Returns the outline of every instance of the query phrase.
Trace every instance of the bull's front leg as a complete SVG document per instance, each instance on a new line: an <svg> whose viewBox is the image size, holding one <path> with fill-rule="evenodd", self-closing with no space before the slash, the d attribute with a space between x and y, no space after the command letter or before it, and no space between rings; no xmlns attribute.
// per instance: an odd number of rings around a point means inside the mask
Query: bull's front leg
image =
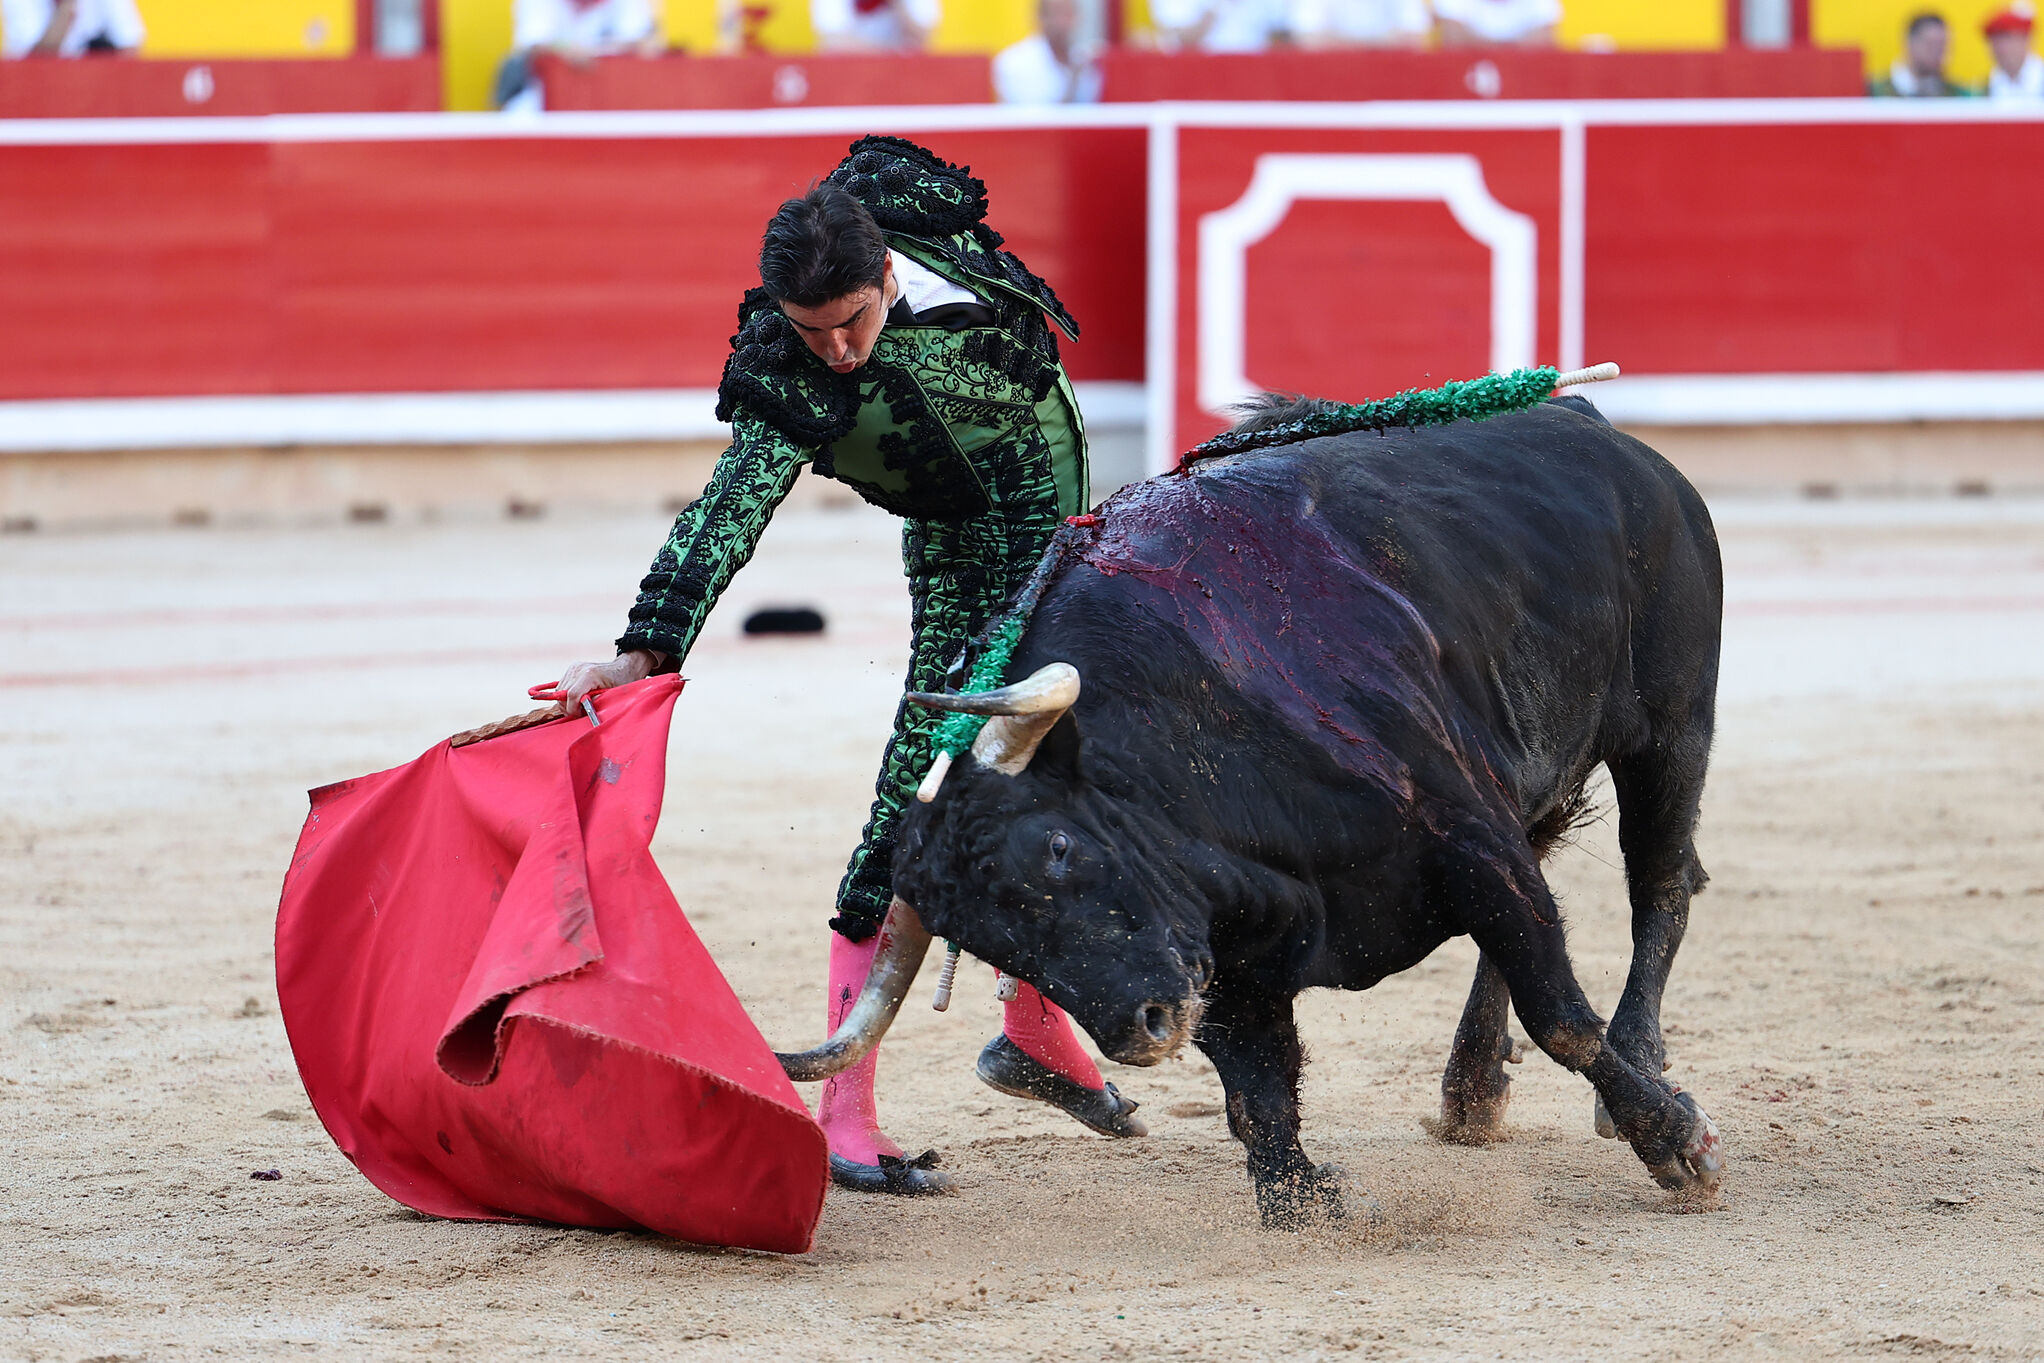
<svg viewBox="0 0 2044 1363"><path fill-rule="evenodd" d="M1314 1166L1300 1147L1298 1089L1304 1058L1290 998L1250 998L1231 995L1222 982L1208 993L1206 1010L1195 1043L1212 1060L1224 1086L1227 1116L1232 1134L1246 1147L1248 1168L1265 1228L1297 1229L1311 1222L1343 1218L1339 1170L1330 1165Z"/></svg>

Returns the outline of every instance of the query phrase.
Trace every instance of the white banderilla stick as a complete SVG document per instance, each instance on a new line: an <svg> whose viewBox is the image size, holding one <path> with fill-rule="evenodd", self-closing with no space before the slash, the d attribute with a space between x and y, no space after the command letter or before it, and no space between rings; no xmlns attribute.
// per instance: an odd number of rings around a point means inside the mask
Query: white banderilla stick
<svg viewBox="0 0 2044 1363"><path fill-rule="evenodd" d="M936 1011L946 1011L950 1002L961 953L961 949L957 944L946 940L946 957L943 963L932 1005Z"/></svg>
<svg viewBox="0 0 2044 1363"><path fill-rule="evenodd" d="M941 968L937 987L931 1003L935 1011L947 1011L951 1000L962 948L947 940L945 960ZM1019 995L1019 979L998 971L995 995L997 1000L1004 1003L1014 1001Z"/></svg>
<svg viewBox="0 0 2044 1363"><path fill-rule="evenodd" d="M1561 373L1554 384L1557 390L1574 386L1620 377L1620 368L1615 362L1605 362L1600 364Z"/></svg>

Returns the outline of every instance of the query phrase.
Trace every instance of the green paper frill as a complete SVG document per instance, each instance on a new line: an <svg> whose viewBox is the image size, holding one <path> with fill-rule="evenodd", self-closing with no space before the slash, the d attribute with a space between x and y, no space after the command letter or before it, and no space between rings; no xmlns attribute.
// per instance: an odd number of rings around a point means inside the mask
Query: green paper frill
<svg viewBox="0 0 2044 1363"><path fill-rule="evenodd" d="M1321 437L1360 431L1444 424L1460 420L1480 420L1533 406L1551 396L1560 372L1553 367L1541 366L1488 375L1474 380L1448 382L1436 388L1408 390L1387 398L1362 403L1331 405L1299 419L1263 429L1225 432L1187 451L1179 463L1180 470L1197 461Z"/></svg>

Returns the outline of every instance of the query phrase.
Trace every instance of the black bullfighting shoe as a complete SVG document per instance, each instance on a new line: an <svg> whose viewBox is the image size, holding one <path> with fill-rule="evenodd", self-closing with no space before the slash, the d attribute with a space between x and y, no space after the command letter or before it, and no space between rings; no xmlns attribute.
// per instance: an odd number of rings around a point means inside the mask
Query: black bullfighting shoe
<svg viewBox="0 0 2044 1363"><path fill-rule="evenodd" d="M1147 1136L1147 1126L1134 1115L1139 1103L1122 1096L1110 1081L1100 1090L1089 1089L1041 1064L1003 1034L989 1042L979 1056L975 1073L985 1084L1007 1095L1044 1101L1065 1111L1087 1127L1103 1135L1120 1138Z"/></svg>
<svg viewBox="0 0 2044 1363"><path fill-rule="evenodd" d="M940 1161L939 1153L933 1149L911 1159L880 1154L877 1164L858 1163L833 1153L829 1157L830 1178L838 1186L858 1191L911 1196L945 1194L956 1192L956 1180L936 1167Z"/></svg>

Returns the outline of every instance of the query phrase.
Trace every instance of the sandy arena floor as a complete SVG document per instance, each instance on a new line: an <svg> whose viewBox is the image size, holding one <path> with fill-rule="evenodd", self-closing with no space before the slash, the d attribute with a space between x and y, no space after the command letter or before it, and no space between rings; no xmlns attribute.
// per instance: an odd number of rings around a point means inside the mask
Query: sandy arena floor
<svg viewBox="0 0 2044 1363"><path fill-rule="evenodd" d="M1629 1151L1592 1134L1590 1089L1536 1054L1518 1072L1511 1142L1483 1150L1439 1147L1422 1133L1474 956L1464 941L1369 994L1308 997L1307 1146L1384 1204L1381 1229L1284 1237L1261 1233L1211 1069L1197 1057L1110 1076L1143 1102L1153 1136L1116 1144L976 1084L970 1062L998 1020L987 970L969 969L952 1013L931 1013L922 983L882 1061L882 1107L900 1140L944 1149L964 1194L921 1204L833 1194L814 1253L796 1259L704 1251L642 1235L429 1221L384 1198L340 1158L307 1108L275 1008L270 940L277 888L311 787L406 761L449 732L525 708L522 687L607 648L663 517L11 537L0 542L0 1359L251 1357L1257 1358L2044 1357L2044 761L2044 503L1721 503L1731 593L1720 739L1700 842L1711 875L1667 1000L1675 1074L1714 1114L1730 1152L1722 1211L1676 1216ZM670 798L656 850L682 901L771 1040L806 1043L820 1033L826 904L863 813L906 634L891 521L809 503L782 516L695 654L674 735ZM1553 864L1584 985L1608 1009L1622 983L1627 936L1610 820ZM821 603L833 625L823 642L742 642L741 612L781 599Z"/></svg>

